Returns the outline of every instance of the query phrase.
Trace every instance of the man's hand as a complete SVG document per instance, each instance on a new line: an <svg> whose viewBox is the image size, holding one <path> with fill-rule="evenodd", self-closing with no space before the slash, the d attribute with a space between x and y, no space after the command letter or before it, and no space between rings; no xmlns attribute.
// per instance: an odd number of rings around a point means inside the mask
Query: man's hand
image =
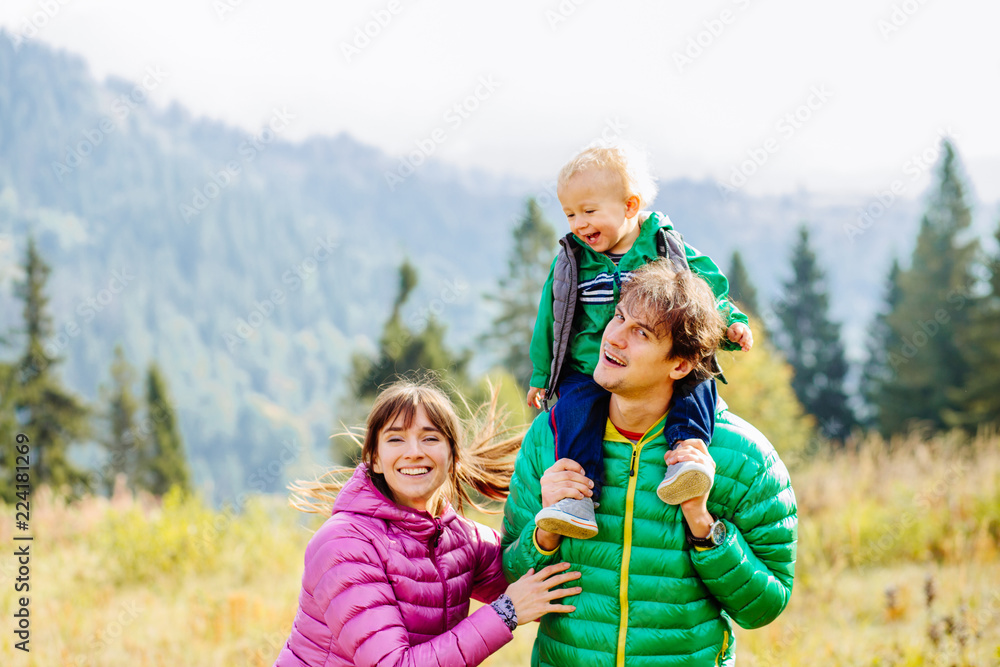
<svg viewBox="0 0 1000 667"><path fill-rule="evenodd" d="M714 474L716 466L714 460L709 453L708 448L701 439L690 439L679 442L673 450L667 452L664 458L667 466L684 461L696 461L710 469ZM709 493L684 501L680 506L692 534L696 537L702 538L708 536L713 520L707 509L707 500Z"/></svg>
<svg viewBox="0 0 1000 667"><path fill-rule="evenodd" d="M533 407L537 409L541 409L541 401L545 399L546 395L546 391L542 388L530 387L526 399L527 404L529 407Z"/></svg>
<svg viewBox="0 0 1000 667"><path fill-rule="evenodd" d="M575 498L579 499L592 496L594 483L585 476L583 467L572 459L562 458L557 461L549 468L545 472L540 479L541 491L541 502L543 507L548 507L565 498ZM553 551L560 543L562 536L536 528L535 539L539 546L546 551Z"/></svg>
<svg viewBox="0 0 1000 667"><path fill-rule="evenodd" d="M751 329L745 324L741 322L734 322L727 330L727 337L731 342L739 344L744 352L749 352L753 345L753 338Z"/></svg>

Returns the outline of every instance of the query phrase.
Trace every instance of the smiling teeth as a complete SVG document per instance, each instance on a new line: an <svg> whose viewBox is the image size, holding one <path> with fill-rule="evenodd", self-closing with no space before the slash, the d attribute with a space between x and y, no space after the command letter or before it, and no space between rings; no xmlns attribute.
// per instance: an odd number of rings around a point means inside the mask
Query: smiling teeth
<svg viewBox="0 0 1000 667"><path fill-rule="evenodd" d="M414 476L427 473L430 469L426 467L422 467L420 468L412 468L400 469L399 471L401 474Z"/></svg>
<svg viewBox="0 0 1000 667"><path fill-rule="evenodd" d="M618 358L611 354L605 349L604 354L606 359L615 364L623 367L626 365L624 361Z"/></svg>

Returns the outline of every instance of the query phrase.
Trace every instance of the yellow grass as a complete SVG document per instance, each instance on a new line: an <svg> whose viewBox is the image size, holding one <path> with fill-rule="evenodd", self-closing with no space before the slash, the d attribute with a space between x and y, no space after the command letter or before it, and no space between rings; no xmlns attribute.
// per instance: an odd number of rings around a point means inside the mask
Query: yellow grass
<svg viewBox="0 0 1000 667"><path fill-rule="evenodd" d="M738 665L1000 665L1000 438L986 435L968 444L947 437L925 442L915 437L892 442L866 441L850 451L804 462L791 471L800 509L800 544L795 589L789 608L774 624L756 631L738 631ZM31 653L15 650L11 613L20 594L14 592L15 563L10 554L0 558L0 601L6 621L0 636L0 665L185 665L270 665L287 636L296 608L304 547L321 518L301 516L278 498L253 498L242 504L240 512L208 510L197 502L168 497L162 503L120 495L113 500L90 497L68 507L41 492L31 499ZM514 641L488 661L492 667L528 664L535 627L526 625L517 631ZM0 540L12 546L14 508L3 507L9 519L0 523ZM928 605L928 578L933 594Z"/></svg>

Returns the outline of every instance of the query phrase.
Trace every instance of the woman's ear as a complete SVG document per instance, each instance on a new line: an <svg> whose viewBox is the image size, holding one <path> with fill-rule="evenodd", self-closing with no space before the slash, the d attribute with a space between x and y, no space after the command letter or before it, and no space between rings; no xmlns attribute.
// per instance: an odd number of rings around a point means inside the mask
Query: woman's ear
<svg viewBox="0 0 1000 667"><path fill-rule="evenodd" d="M377 453L373 460L372 471L377 474L383 474L382 465L379 457Z"/></svg>

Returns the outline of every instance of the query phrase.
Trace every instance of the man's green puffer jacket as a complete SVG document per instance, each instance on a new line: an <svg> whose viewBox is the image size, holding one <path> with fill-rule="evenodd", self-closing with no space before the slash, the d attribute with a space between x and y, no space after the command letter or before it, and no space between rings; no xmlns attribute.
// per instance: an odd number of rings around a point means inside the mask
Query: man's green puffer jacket
<svg viewBox="0 0 1000 667"><path fill-rule="evenodd" d="M797 520L795 499L786 468L769 442L751 425L725 410L720 410L709 451L717 466L707 510L725 521L729 534L722 545L700 552L686 542L684 518L679 506L665 505L655 493L665 474L664 417L634 446L608 422L604 444L605 484L597 513L599 534L590 540L564 539L554 552L541 552L534 540L534 516L541 507L539 478L554 462L553 435L544 412L535 419L518 455L503 525L504 572L510 582L532 569L567 560L582 573L582 594L565 599L577 609L569 614L553 613L542 617L531 665L567 667L702 665L733 665L735 651L732 621L745 628L758 628L776 619L791 596L796 550Z"/></svg>

